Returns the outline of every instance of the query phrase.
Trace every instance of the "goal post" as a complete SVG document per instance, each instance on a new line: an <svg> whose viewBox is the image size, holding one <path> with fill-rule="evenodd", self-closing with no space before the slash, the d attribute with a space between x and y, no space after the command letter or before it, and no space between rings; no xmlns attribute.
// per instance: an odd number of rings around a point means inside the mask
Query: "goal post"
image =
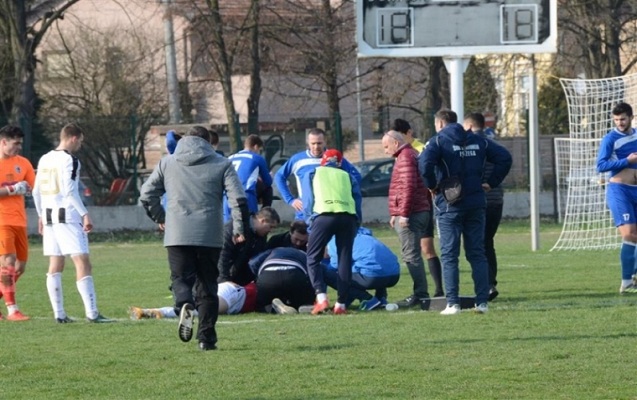
<svg viewBox="0 0 637 400"><path fill-rule="evenodd" d="M599 145L603 137L614 127L612 109L620 102L626 102L632 105L637 105L637 74L603 79L559 79L567 99L569 119L569 139L555 139L557 198L560 220L563 224L560 236L551 250L587 250L619 248L621 240L605 202L606 176L596 173L596 162Z"/></svg>
<svg viewBox="0 0 637 400"><path fill-rule="evenodd" d="M606 249L617 247L620 242L610 212L606 206L605 195L606 179L604 175L597 173L595 163L597 152L601 139L584 139L554 138L558 211L559 218L563 225L561 234L557 242L551 250Z"/></svg>

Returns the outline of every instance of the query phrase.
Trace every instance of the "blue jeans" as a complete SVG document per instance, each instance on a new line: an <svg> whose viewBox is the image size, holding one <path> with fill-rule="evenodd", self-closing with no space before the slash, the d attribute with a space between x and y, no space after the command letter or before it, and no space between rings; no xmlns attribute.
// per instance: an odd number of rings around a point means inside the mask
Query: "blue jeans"
<svg viewBox="0 0 637 400"><path fill-rule="evenodd" d="M443 276L446 293L447 304L460 304L459 297L459 259L461 236L464 243L465 256L472 269L472 277L474 282L475 304L487 303L489 290L489 278L488 265L485 253L484 242L485 220L485 208L474 208L460 211L447 212L438 210L437 219L437 224L440 237L441 260L443 265Z"/></svg>
<svg viewBox="0 0 637 400"><path fill-rule="evenodd" d="M401 227L399 223L399 217L397 217L394 224L394 228L398 235L401 246L401 252L402 258L406 265L413 281L413 294L419 298L429 298L428 288L422 255L420 241L424 234L430 217L430 211L415 212L409 216L409 224L407 228Z"/></svg>

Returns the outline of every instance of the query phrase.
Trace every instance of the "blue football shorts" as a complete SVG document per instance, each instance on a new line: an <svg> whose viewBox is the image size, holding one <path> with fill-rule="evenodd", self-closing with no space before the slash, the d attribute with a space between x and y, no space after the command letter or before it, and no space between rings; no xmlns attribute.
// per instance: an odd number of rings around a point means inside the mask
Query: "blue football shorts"
<svg viewBox="0 0 637 400"><path fill-rule="evenodd" d="M637 186L611 182L608 183L606 194L606 199L608 207L612 214L616 226L619 226L629 224L637 224Z"/></svg>

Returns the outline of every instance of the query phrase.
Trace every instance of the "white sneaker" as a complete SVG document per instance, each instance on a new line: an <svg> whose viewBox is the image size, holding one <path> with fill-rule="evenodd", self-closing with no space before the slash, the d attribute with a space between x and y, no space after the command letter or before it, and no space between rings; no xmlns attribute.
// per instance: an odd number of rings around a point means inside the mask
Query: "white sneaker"
<svg viewBox="0 0 637 400"><path fill-rule="evenodd" d="M178 329L179 338L184 342L188 342L192 339L193 333L194 305L186 303L181 308Z"/></svg>
<svg viewBox="0 0 637 400"><path fill-rule="evenodd" d="M483 314L488 312L488 304L486 303L483 303L475 305L474 312L479 314Z"/></svg>
<svg viewBox="0 0 637 400"><path fill-rule="evenodd" d="M298 308L298 313L301 314L310 314L313 309L314 306L312 305L303 305Z"/></svg>
<svg viewBox="0 0 637 400"><path fill-rule="evenodd" d="M272 300L272 307L276 314L297 314L297 310L294 308L285 304L280 299L276 298Z"/></svg>
<svg viewBox="0 0 637 400"><path fill-rule="evenodd" d="M456 304L451 305L447 304L446 308L442 311L439 313L442 315L452 315L459 314L461 311L460 305Z"/></svg>
<svg viewBox="0 0 637 400"><path fill-rule="evenodd" d="M622 294L633 294L637 293L637 286L635 283L631 283L625 286L623 285L620 286L619 293Z"/></svg>

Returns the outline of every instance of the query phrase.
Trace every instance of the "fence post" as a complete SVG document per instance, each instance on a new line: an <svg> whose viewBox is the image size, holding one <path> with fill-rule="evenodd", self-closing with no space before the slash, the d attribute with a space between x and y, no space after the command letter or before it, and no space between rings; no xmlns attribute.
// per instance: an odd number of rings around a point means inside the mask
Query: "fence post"
<svg viewBox="0 0 637 400"><path fill-rule="evenodd" d="M137 116L133 114L130 118L131 140L131 163L133 167L133 173L132 177L133 187L133 198L136 204L138 197L138 174L137 141Z"/></svg>
<svg viewBox="0 0 637 400"><path fill-rule="evenodd" d="M334 129L335 135L336 147L342 154L343 150L343 139L342 134L341 117L339 112L335 112L334 115Z"/></svg>

